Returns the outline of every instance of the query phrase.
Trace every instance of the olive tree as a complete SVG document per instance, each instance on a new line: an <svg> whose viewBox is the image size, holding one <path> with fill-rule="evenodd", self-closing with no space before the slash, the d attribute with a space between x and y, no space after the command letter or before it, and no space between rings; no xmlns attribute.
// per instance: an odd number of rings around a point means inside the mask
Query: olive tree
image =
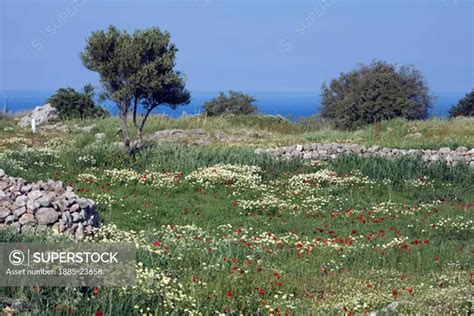
<svg viewBox="0 0 474 316"><path fill-rule="evenodd" d="M433 98L421 73L416 69L410 66L399 66L380 61L375 61L368 65L361 65L356 69L350 72L341 74L338 78L331 81L329 85L323 84L322 91L322 104L321 113L324 118L332 119L337 127L352 128L385 120L400 117L411 120L428 118L428 111L433 102Z"/></svg>
<svg viewBox="0 0 474 316"><path fill-rule="evenodd" d="M207 116L215 116L227 114L255 114L257 110L257 107L253 105L255 99L248 95L241 92L230 90L227 97L223 92L219 92L219 95L211 100L207 101L204 105L204 111Z"/></svg>
<svg viewBox="0 0 474 316"><path fill-rule="evenodd" d="M452 107L449 112L450 116L450 117L463 116L474 116L474 90L471 91L471 92L467 94L460 100L459 100L458 104Z"/></svg>
<svg viewBox="0 0 474 316"><path fill-rule="evenodd" d="M82 91L77 91L72 88L61 88L57 90L55 94L48 98L47 102L49 103L58 110L59 117L62 119L72 119L77 118L81 119L88 118L104 117L110 115L106 110L99 106L94 101L94 87L89 84L83 87Z"/></svg>
<svg viewBox="0 0 474 316"><path fill-rule="evenodd" d="M121 31L111 25L106 31L102 30L94 32L86 39L86 46L81 55L82 62L86 68L99 74L104 97L116 103L121 124L124 146L132 153L143 145L143 130L149 116L156 107L162 105L174 108L181 104L189 104L190 94L185 87L184 77L181 72L175 70L175 61L177 49L170 41L170 34L162 31L156 27L136 31L131 34L126 31ZM131 120L136 131L136 139L132 142L128 126L129 114L131 114ZM144 109L141 118L137 117L140 105Z"/></svg>

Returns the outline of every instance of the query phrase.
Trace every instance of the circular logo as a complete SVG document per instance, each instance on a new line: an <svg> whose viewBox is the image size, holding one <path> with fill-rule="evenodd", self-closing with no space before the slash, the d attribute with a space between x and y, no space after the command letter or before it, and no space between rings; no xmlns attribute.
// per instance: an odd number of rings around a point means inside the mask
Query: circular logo
<svg viewBox="0 0 474 316"><path fill-rule="evenodd" d="M23 252L19 250L14 250L10 252L9 256L9 260L11 264L16 266L21 265L24 261L25 258Z"/></svg>

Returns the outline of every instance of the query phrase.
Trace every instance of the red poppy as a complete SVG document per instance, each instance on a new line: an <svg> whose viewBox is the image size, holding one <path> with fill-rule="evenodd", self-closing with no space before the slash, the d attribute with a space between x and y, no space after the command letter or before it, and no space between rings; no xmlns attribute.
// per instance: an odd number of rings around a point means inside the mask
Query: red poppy
<svg viewBox="0 0 474 316"><path fill-rule="evenodd" d="M280 281L276 284L278 284L278 286L282 286L283 283Z"/></svg>
<svg viewBox="0 0 474 316"><path fill-rule="evenodd" d="M367 283L367 288L373 288L373 285L369 283L368 285Z"/></svg>
<svg viewBox="0 0 474 316"><path fill-rule="evenodd" d="M192 280L193 282L197 282L199 279L197 275L193 275Z"/></svg>
<svg viewBox="0 0 474 316"><path fill-rule="evenodd" d="M226 295L228 298L232 298L233 296L233 292L232 291L228 291L227 290Z"/></svg>
<svg viewBox="0 0 474 316"><path fill-rule="evenodd" d="M96 287L94 287L92 291L92 293L96 298L100 293L100 288Z"/></svg>
<svg viewBox="0 0 474 316"><path fill-rule="evenodd" d="M262 289L258 292L262 295L266 294L267 291L264 289Z"/></svg>
<svg viewBox="0 0 474 316"><path fill-rule="evenodd" d="M413 292L413 288L411 287L406 287L405 290L409 293L411 294Z"/></svg>
<svg viewBox="0 0 474 316"><path fill-rule="evenodd" d="M392 296L397 296L398 295L398 291L394 290L392 292Z"/></svg>
<svg viewBox="0 0 474 316"><path fill-rule="evenodd" d="M98 309L97 310L95 314L95 316L102 316L103 314L100 308Z"/></svg>
<svg viewBox="0 0 474 316"><path fill-rule="evenodd" d="M155 241L153 245L157 248L159 248L161 246L161 242L157 240L158 241Z"/></svg>

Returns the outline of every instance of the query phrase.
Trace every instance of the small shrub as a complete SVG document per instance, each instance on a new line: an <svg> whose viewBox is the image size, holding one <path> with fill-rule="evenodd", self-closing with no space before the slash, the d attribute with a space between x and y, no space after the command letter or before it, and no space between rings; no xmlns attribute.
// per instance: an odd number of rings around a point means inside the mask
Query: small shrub
<svg viewBox="0 0 474 316"><path fill-rule="evenodd" d="M433 99L429 94L428 88L421 73L415 68L407 66L399 66L380 61L375 61L368 65L362 65L348 73L343 73L336 79L332 80L328 87L323 83L322 92L322 104L321 113L324 118L333 119L337 127L346 128L353 128L394 118L401 117L410 120L426 119L428 115L428 110L431 106Z"/></svg>
<svg viewBox="0 0 474 316"><path fill-rule="evenodd" d="M102 117L108 116L108 112L99 106L96 105L93 99L94 95L94 88L90 85L86 85L80 93L71 88L61 88L52 96L47 101L58 110L61 119L73 119L78 118L80 119Z"/></svg>
<svg viewBox="0 0 474 316"><path fill-rule="evenodd" d="M463 116L474 116L474 90L471 91L471 92L467 94L459 101L457 105L453 106L449 112L450 113L450 117Z"/></svg>
<svg viewBox="0 0 474 316"><path fill-rule="evenodd" d="M256 102L254 98L244 93L230 90L227 97L223 92L219 92L219 96L205 103L204 108L205 114L208 116L216 116L226 114L255 114L257 110L256 106L253 105L253 102Z"/></svg>

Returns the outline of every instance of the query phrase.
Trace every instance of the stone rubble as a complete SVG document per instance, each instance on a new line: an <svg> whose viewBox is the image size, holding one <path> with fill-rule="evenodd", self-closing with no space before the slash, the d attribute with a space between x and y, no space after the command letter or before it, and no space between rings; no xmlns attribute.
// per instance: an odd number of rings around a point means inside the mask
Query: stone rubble
<svg viewBox="0 0 474 316"><path fill-rule="evenodd" d="M61 181L48 180L47 182L40 181L35 183L27 183L24 179L7 176L4 171L0 168L0 228L11 228L18 232L39 232L51 229L57 233L63 233L71 236L78 240L84 239L85 236L92 235L99 226L100 219L96 209L96 205L93 200L79 197L73 192L73 188L69 186L65 186Z"/></svg>
<svg viewBox="0 0 474 316"><path fill-rule="evenodd" d="M184 141L191 144L202 145L210 144L210 136L205 130L201 129L191 129L187 130L177 129L172 129L168 130L163 130L144 136L144 141L155 142L177 142Z"/></svg>
<svg viewBox="0 0 474 316"><path fill-rule="evenodd" d="M366 157L370 156L381 157L392 159L405 156L415 156L419 157L424 161L432 162L443 161L450 165L454 165L460 162L467 163L470 167L474 167L474 149L469 149L465 147L459 147L455 150L445 147L435 150L404 149L390 148L378 146L367 147L363 145L351 144L347 144L327 143L323 144L319 143L311 143L313 144L297 145L274 148L259 148L254 151L257 153L268 153L275 157L290 159L312 159L325 160L334 159L341 155L357 155Z"/></svg>
<svg viewBox="0 0 474 316"><path fill-rule="evenodd" d="M20 122L18 124L22 127L27 127L31 126L31 120L35 118L36 126L39 127L45 125L58 120L59 118L58 114L58 110L47 103L46 105L40 106L35 107L33 111L27 115L21 118Z"/></svg>

